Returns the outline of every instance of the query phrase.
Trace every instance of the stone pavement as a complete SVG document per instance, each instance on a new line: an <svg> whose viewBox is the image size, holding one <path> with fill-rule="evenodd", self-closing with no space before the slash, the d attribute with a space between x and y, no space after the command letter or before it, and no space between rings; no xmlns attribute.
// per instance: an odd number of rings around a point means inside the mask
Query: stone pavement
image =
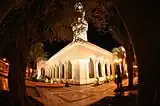
<svg viewBox="0 0 160 106"><path fill-rule="evenodd" d="M116 86L114 82L115 81L111 81L111 82L103 84L99 86L94 86L94 87L90 85L78 86L67 87L61 88L47 88L37 87L37 91L39 92L40 96L40 98L35 98L37 99L44 103L47 106L76 106L74 105L80 106L89 105L100 100L101 99L107 96L114 96L114 90L116 87ZM123 82L123 86L127 86L128 82L128 80L124 80ZM139 78L134 78L134 84L137 83L138 79Z"/></svg>

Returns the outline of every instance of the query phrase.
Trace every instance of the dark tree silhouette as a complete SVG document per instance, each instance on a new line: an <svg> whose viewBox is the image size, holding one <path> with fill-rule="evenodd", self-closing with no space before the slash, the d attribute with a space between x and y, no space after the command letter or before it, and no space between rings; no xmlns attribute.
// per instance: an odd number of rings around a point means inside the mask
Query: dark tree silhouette
<svg viewBox="0 0 160 106"><path fill-rule="evenodd" d="M27 59L31 46L37 42L42 42L45 40L49 39L50 41L60 39L63 37L59 37L55 36L54 31L52 27L52 25L48 24L47 20L49 15L52 15L54 18L54 5L53 1L46 1L44 2L43 0L37 1L33 0L29 0L27 1L21 1L16 3L8 13L5 17L0 25L0 31L1 49L0 53L7 53L10 64L8 77L9 93L10 101L10 105L19 106L24 106L27 102L25 86L25 74Z"/></svg>

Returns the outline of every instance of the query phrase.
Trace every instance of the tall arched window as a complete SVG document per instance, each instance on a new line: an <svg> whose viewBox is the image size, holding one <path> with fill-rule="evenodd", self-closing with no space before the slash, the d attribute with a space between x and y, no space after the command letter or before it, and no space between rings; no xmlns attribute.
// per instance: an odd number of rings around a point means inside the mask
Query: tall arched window
<svg viewBox="0 0 160 106"><path fill-rule="evenodd" d="M100 61L98 64L98 73L99 77L102 77L101 66Z"/></svg>
<svg viewBox="0 0 160 106"><path fill-rule="evenodd" d="M59 67L57 65L57 78L59 78Z"/></svg>
<svg viewBox="0 0 160 106"><path fill-rule="evenodd" d="M90 57L89 66L89 78L94 78L94 64L92 59Z"/></svg>
<svg viewBox="0 0 160 106"><path fill-rule="evenodd" d="M64 68L65 68L63 64L62 66L62 78L64 78Z"/></svg>
<svg viewBox="0 0 160 106"><path fill-rule="evenodd" d="M55 67L53 70L53 78L55 78Z"/></svg>
<svg viewBox="0 0 160 106"><path fill-rule="evenodd" d="M45 70L42 66L41 70L41 74L44 78L45 74Z"/></svg>
<svg viewBox="0 0 160 106"><path fill-rule="evenodd" d="M110 75L112 75L112 66L110 64Z"/></svg>
<svg viewBox="0 0 160 106"><path fill-rule="evenodd" d="M107 64L105 64L105 75L108 76L107 68Z"/></svg>
<svg viewBox="0 0 160 106"><path fill-rule="evenodd" d="M50 78L52 78L52 67L50 70Z"/></svg>
<svg viewBox="0 0 160 106"><path fill-rule="evenodd" d="M68 79L72 79L72 65L70 61L68 63Z"/></svg>

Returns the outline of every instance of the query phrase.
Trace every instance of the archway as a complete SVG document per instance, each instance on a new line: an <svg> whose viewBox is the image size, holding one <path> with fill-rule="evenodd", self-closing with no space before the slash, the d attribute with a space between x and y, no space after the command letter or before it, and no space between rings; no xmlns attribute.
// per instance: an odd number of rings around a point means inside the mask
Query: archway
<svg viewBox="0 0 160 106"><path fill-rule="evenodd" d="M98 64L98 73L99 77L102 77L101 66L100 61Z"/></svg>
<svg viewBox="0 0 160 106"><path fill-rule="evenodd" d="M56 74L55 73L55 67L53 70L53 77L54 79Z"/></svg>
<svg viewBox="0 0 160 106"><path fill-rule="evenodd" d="M90 57L89 66L89 78L94 78L94 64L92 59Z"/></svg>
<svg viewBox="0 0 160 106"><path fill-rule="evenodd" d="M57 78L59 78L59 66L57 66Z"/></svg>
<svg viewBox="0 0 160 106"><path fill-rule="evenodd" d="M105 75L108 76L108 72L106 71L108 71L107 68L107 64L105 64Z"/></svg>
<svg viewBox="0 0 160 106"><path fill-rule="evenodd" d="M112 65L110 63L110 75L114 74L112 72Z"/></svg>
<svg viewBox="0 0 160 106"><path fill-rule="evenodd" d="M44 78L45 74L45 70L42 66L41 70L41 74Z"/></svg>
<svg viewBox="0 0 160 106"><path fill-rule="evenodd" d="M65 68L63 63L62 68L62 78L64 78L64 72Z"/></svg>
<svg viewBox="0 0 160 106"><path fill-rule="evenodd" d="M72 65L70 61L68 63L68 79L72 79Z"/></svg>

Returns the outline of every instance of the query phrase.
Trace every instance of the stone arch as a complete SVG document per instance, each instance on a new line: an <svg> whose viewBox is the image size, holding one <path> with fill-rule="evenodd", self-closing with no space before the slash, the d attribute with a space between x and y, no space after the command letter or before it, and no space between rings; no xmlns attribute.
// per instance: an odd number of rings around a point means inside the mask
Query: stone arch
<svg viewBox="0 0 160 106"><path fill-rule="evenodd" d="M68 63L68 79L72 79L72 65L70 61Z"/></svg>
<svg viewBox="0 0 160 106"><path fill-rule="evenodd" d="M99 61L98 66L98 73L99 77L102 77L102 73L101 64Z"/></svg>
<svg viewBox="0 0 160 106"><path fill-rule="evenodd" d="M89 66L89 78L94 78L94 64L92 59L90 57Z"/></svg>
<svg viewBox="0 0 160 106"><path fill-rule="evenodd" d="M59 70L60 70L59 66L57 66L57 78L59 78Z"/></svg>
<svg viewBox="0 0 160 106"><path fill-rule="evenodd" d="M44 78L45 74L45 70L43 66L41 69L41 74Z"/></svg>
<svg viewBox="0 0 160 106"><path fill-rule="evenodd" d="M53 69L53 78L55 78L55 66Z"/></svg>
<svg viewBox="0 0 160 106"><path fill-rule="evenodd" d="M108 76L107 64L103 65L105 66L105 75Z"/></svg>
<svg viewBox="0 0 160 106"><path fill-rule="evenodd" d="M61 73L62 77L63 78L64 78L65 68L64 64L62 64L62 75Z"/></svg>

